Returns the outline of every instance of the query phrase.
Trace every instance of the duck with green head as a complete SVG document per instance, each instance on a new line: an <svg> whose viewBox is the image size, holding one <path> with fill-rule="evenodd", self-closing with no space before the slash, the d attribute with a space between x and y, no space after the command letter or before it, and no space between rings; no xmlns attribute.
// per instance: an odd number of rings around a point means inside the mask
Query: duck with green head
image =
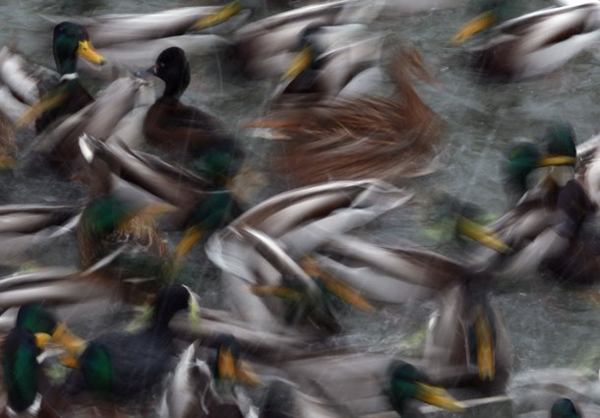
<svg viewBox="0 0 600 418"><path fill-rule="evenodd" d="M61 416L40 393L38 387L38 382L41 377L37 358L41 351L34 335L25 328L13 328L5 340L2 357L4 387L7 394L7 404L0 416L1 418L18 417L58 418Z"/></svg>
<svg viewBox="0 0 600 418"><path fill-rule="evenodd" d="M482 2L484 12L466 24L463 28L452 40L455 44L463 42L475 34L491 26L490 34L478 45L468 50L471 67L483 78L496 81L513 81L549 73L559 68L594 44L600 37L599 25L600 17L600 6L595 2L577 2L560 7L544 9L507 20L514 12L518 3L510 0L494 0Z"/></svg>
<svg viewBox="0 0 600 418"><path fill-rule="evenodd" d="M80 149L89 164L88 171L91 178L90 201L83 212L78 225L77 234L82 266L88 268L105 256L124 246L124 251L119 257L119 269L121 277L152 277L165 278L167 262L170 256L166 241L155 225L154 217L173 209L170 205L152 203L128 193L117 191L107 163L95 155L93 144L87 136L82 136L79 142Z"/></svg>
<svg viewBox="0 0 600 418"><path fill-rule="evenodd" d="M573 401L567 398L561 398L554 403L551 408L549 418L584 418L583 414L579 410Z"/></svg>
<svg viewBox="0 0 600 418"><path fill-rule="evenodd" d="M464 407L447 393L444 389L428 384L429 379L420 371L414 366L403 361L397 360L390 365L388 373L389 377L389 385L386 392L392 407L402 417L406 417L419 416L419 412L411 403L412 400L416 400L434 405L439 407L457 412L463 411Z"/></svg>
<svg viewBox="0 0 600 418"><path fill-rule="evenodd" d="M18 312L15 327L23 329L28 331L35 335L38 344L42 349L49 341L64 348L68 354L72 355L80 352L81 348L84 344L84 341L69 331L65 323L59 323L54 314L42 305L34 304L22 305Z"/></svg>
<svg viewBox="0 0 600 418"><path fill-rule="evenodd" d="M23 125L36 118L36 129L38 133L44 130L51 124L57 120L77 112L92 102L93 98L79 82L77 71L77 56L81 57L95 64L103 65L105 61L103 57L93 49L87 30L83 26L69 22L63 22L55 26L53 37L53 52L57 70L60 76L59 83L49 91L23 115L16 125Z"/></svg>
<svg viewBox="0 0 600 418"><path fill-rule="evenodd" d="M526 142L516 145L510 152L504 168L508 185L514 187L521 194L533 187L529 176L535 171L539 171L541 179L537 183L547 187L550 183L562 188L574 175L574 168L577 164L577 150L575 144L575 135L572 125L564 123L554 123L547 128L543 136L540 144ZM545 144L545 151L540 147Z"/></svg>
<svg viewBox="0 0 600 418"><path fill-rule="evenodd" d="M67 379L67 388L73 395L84 391L113 396L118 399L126 399L139 395L155 386L167 372L171 371L175 363L175 347L173 343L174 334L169 327L169 322L176 313L188 309L192 301L191 292L183 285L170 285L160 291L153 305L152 315L149 326L143 330L135 333L117 332L104 335L87 343L85 348L73 365L75 368Z"/></svg>

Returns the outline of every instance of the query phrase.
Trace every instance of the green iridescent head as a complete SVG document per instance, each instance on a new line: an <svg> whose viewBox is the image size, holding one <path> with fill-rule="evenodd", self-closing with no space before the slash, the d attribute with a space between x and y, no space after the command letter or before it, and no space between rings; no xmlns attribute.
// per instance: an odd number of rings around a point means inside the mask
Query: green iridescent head
<svg viewBox="0 0 600 418"><path fill-rule="evenodd" d="M37 357L41 352L37 346L34 335L26 329L18 328L14 328L9 334L4 345L3 356L3 373L4 383L8 398L8 405L16 412L24 411L34 403L37 393L37 372L38 368Z"/></svg>
<svg viewBox="0 0 600 418"><path fill-rule="evenodd" d="M573 128L570 124L562 123L557 123L549 127L548 127L544 135L544 140L547 145L547 151L549 155L564 156L576 157L577 155L575 140L575 133Z"/></svg>
<svg viewBox="0 0 600 418"><path fill-rule="evenodd" d="M56 328L57 324L57 321L53 314L44 307L40 305L32 304L28 304L22 306L19 310L16 321L16 327L25 329L32 333L41 333L52 334Z"/></svg>
<svg viewBox="0 0 600 418"><path fill-rule="evenodd" d="M449 395L444 389L432 386L426 383L427 379L425 375L412 365L402 361L398 360L392 363L388 371L389 379L389 386L387 392L388 397L394 409L402 416L410 400L419 400L445 409L449 409L457 412L462 410L463 406Z"/></svg>
<svg viewBox="0 0 600 418"><path fill-rule="evenodd" d="M508 160L504 166L504 170L506 181L510 186L515 188L522 193L528 189L528 185L527 181L529 174L535 170L542 155L538 146L533 143L525 142L515 145L508 155Z"/></svg>
<svg viewBox="0 0 600 418"><path fill-rule="evenodd" d="M582 415L579 411L574 402L567 398L563 398L556 401L552 406L550 413L550 418L582 418Z"/></svg>
<svg viewBox="0 0 600 418"><path fill-rule="evenodd" d="M101 343L91 342L82 354L78 361L80 370L88 389L92 391L109 393L113 390L114 384L114 371L112 362L110 352L107 346Z"/></svg>

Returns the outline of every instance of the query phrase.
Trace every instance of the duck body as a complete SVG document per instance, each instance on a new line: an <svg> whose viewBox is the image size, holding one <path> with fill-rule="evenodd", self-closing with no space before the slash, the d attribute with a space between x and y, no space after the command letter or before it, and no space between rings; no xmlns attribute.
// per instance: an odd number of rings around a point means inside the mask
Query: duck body
<svg viewBox="0 0 600 418"><path fill-rule="evenodd" d="M595 1L586 3L547 9L525 15L505 22L497 26L486 41L470 50L471 66L485 78L501 81L512 81L549 73L559 68L588 48L600 38L600 7Z"/></svg>
<svg viewBox="0 0 600 418"><path fill-rule="evenodd" d="M373 82L381 88L381 69L370 60L353 59L359 55L350 53L349 60L332 57L331 66L321 70L305 69L309 72L317 71L325 77L326 88L309 89L310 93L283 90L276 100L281 106L274 106L270 114L250 126L263 127L272 127L277 133L289 140L278 161L281 172L289 172L293 179L301 184L309 184L333 178L349 179L371 177L383 178L418 177L435 171L439 165L439 159L443 149L439 142L444 125L441 119L421 100L410 79L411 73L428 80L419 52L410 45L395 57L393 68L397 97L388 97L373 90ZM347 48L359 48L373 41L366 40ZM352 72L352 65L356 64L357 74ZM348 71L349 79L342 76ZM366 48L372 54L372 48Z"/></svg>
<svg viewBox="0 0 600 418"><path fill-rule="evenodd" d="M73 394L89 391L114 396L120 399L130 399L155 386L174 365L175 351L173 344L173 335L168 326L169 322L175 313L188 308L190 294L184 286L173 285L159 291L153 310L151 325L144 330L136 333L110 333L89 342L78 359L78 368L71 373L67 381L68 390Z"/></svg>
<svg viewBox="0 0 600 418"><path fill-rule="evenodd" d="M150 107L144 123L144 132L150 143L171 152L178 157L184 156L195 161L201 166L200 170L207 169L212 176L230 178L230 171L236 172L240 165L235 165L243 156L240 150L236 149L235 138L226 132L219 122L211 116L195 108L184 105L178 100L190 83L190 73L189 64L183 50L176 47L166 49L160 54L153 69L154 74L165 81L165 89L162 96Z"/></svg>
<svg viewBox="0 0 600 418"><path fill-rule="evenodd" d="M311 321L302 321L309 326L302 329L309 332L330 333L339 327L328 307L317 303L313 308L327 308L310 310L307 301L317 302L324 296L323 289L301 264L303 256L312 251L337 232L347 230L363 224L392 208L403 204L411 196L382 182L374 181L358 181L354 182L335 182L296 190L276 196L248 211L231 223L230 227L215 235L209 241L207 254L224 272L224 279L230 284L231 296L235 301L241 317L258 327L266 326L270 329L279 322L283 329L290 329L285 312L291 306L297 306L298 319L304 319L312 312L319 320L310 327ZM280 298L268 293L264 296L248 294L248 290L277 289L283 286L294 291L290 294L299 295L301 300ZM351 202L364 200L371 202L368 208L354 209Z"/></svg>
<svg viewBox="0 0 600 418"><path fill-rule="evenodd" d="M77 231L82 267L87 268L121 247L122 252L119 257L120 275L126 277L141 277L163 277L162 267L165 259L170 257L166 241L156 228L152 215L148 216L143 215L144 210L151 202L129 190L119 190L115 186L113 177L105 161L94 156L93 145L88 144L88 137L83 136L80 145L85 156L90 159L88 171L92 177L91 186L91 199L81 216Z"/></svg>

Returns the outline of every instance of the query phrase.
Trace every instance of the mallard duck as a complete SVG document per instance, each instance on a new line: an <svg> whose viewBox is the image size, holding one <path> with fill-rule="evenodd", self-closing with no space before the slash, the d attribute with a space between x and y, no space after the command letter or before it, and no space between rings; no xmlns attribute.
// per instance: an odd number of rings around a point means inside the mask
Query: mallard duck
<svg viewBox="0 0 600 418"><path fill-rule="evenodd" d="M597 371L554 368L524 371L515 376L512 380L509 389L509 394L513 402L515 412L521 416L560 418L587 418L597 416L600 412L600 405L598 375Z"/></svg>
<svg viewBox="0 0 600 418"><path fill-rule="evenodd" d="M347 411L351 411L351 416L361 416L386 412L393 409L401 416L420 416L415 401L420 401L457 412L463 410L464 406L441 388L432 386L429 377L418 367L405 361L381 354L359 352L355 349L343 350L341 354L335 354L312 352L299 359L276 364L281 375L297 384L301 395L291 406L298 416L312 416L301 412L311 411L311 403L306 404L305 396L328 399L319 403L332 406L338 405L336 417L342 410L347 412L340 416L349 416ZM268 405L263 405L263 411L268 410L272 413L278 410L278 403L273 394L267 394ZM272 386L281 383L275 379Z"/></svg>
<svg viewBox="0 0 600 418"><path fill-rule="evenodd" d="M22 328L36 335L39 346L44 347L47 342L50 341L63 347L70 353L78 353L83 343L83 340L71 333L65 323L59 323L55 316L47 309L41 305L37 304L26 304L19 309L15 323L15 328ZM45 334L49 337L39 337L38 334Z"/></svg>
<svg viewBox="0 0 600 418"><path fill-rule="evenodd" d="M72 365L76 367L67 378L66 386L69 392L74 395L83 392L91 392L108 394L120 399L130 399L155 386L174 366L175 349L173 343L173 334L169 327L170 320L177 312L188 309L191 302L191 294L184 285L170 285L160 291L153 305L153 312L149 327L135 333L117 332L101 336L88 342L79 356Z"/></svg>
<svg viewBox="0 0 600 418"><path fill-rule="evenodd" d="M408 46L394 60L394 71L397 90L403 99L372 96L373 92L360 93L349 84L338 94L343 96L347 88L352 92L349 98L328 105L288 110L275 111L261 120L251 123L248 127L271 127L291 141L286 142L278 161L279 172L289 173L299 184L308 184L334 178L363 178L372 176L382 178L413 177L428 174L437 169L437 158L442 148L439 142L443 122L419 97L409 79L408 70L412 71L424 78L428 77L425 72L419 53L414 47Z"/></svg>
<svg viewBox="0 0 600 418"><path fill-rule="evenodd" d="M108 139L119 126L119 122L135 108L139 98L147 96L149 87L147 81L137 78L121 77L110 84L98 97L95 101L67 119L32 146L32 151L40 153L48 157L49 161L59 168L62 174L70 178L84 170L87 164L80 150L79 143L79 138L84 134L97 138ZM122 140L129 142L130 138L123 137ZM134 130L133 135L137 134Z"/></svg>
<svg viewBox="0 0 600 418"><path fill-rule="evenodd" d="M103 161L105 166L122 179L173 205L178 211L169 219L172 228L185 230L184 236L174 251L174 265L179 265L198 240L209 235L232 220L242 212L237 195L220 185L221 179L219 178L213 180L200 177L187 170L164 161L153 155L129 149L125 144L105 144L88 136L84 142L93 150L94 157Z"/></svg>
<svg viewBox="0 0 600 418"><path fill-rule="evenodd" d="M235 138L225 131L224 127L213 117L195 108L182 104L179 99L189 85L190 79L190 69L185 53L181 48L173 47L163 51L158 57L152 71L156 76L165 82L165 88L162 95L148 111L144 124L144 133L149 142L154 146L164 149L180 159L195 159L196 168L215 178L222 176L226 178L232 177L228 173L236 172L243 157L243 152L236 143Z"/></svg>
<svg viewBox="0 0 600 418"><path fill-rule="evenodd" d="M182 35L191 30L195 25L201 26L200 22L204 22L224 10L218 6L209 6L205 7L183 7L170 9L152 13L140 14L115 14L82 18L81 17L45 16L46 19L55 24L67 19L84 27L94 41L95 45L99 48L136 41L147 41L155 39L172 37ZM241 5L232 5L228 11L235 12L236 20L242 20L240 14L246 19L248 13L241 10Z"/></svg>
<svg viewBox="0 0 600 418"><path fill-rule="evenodd" d="M192 417L245 417L247 412L249 399L242 400L236 391L235 383L240 382L253 386L260 384L247 364L239 359L239 351L235 338L231 336L222 336L214 344L217 352L213 365L208 361L203 361L197 358L197 344L191 344L182 355L169 380L161 401L160 412L161 417L179 418Z"/></svg>
<svg viewBox="0 0 600 418"><path fill-rule="evenodd" d="M104 65L105 59L93 49L88 33L82 26L69 22L63 22L55 25L53 37L53 50L56 66L60 77L58 85L53 87L46 93L40 97L40 101L32 106L28 112L22 117L18 124L25 124L34 118L37 132L41 131L57 120L75 113L94 101L93 97L79 84L77 72L77 56L80 56L96 64Z"/></svg>
<svg viewBox="0 0 600 418"><path fill-rule="evenodd" d="M37 345L34 335L29 331L23 328L14 328L7 337L3 349L3 373L4 387L7 393L7 405L0 414L2 418L19 417L58 418L62 417L38 390L39 368L37 357L41 352Z"/></svg>
<svg viewBox="0 0 600 418"><path fill-rule="evenodd" d="M325 240L328 233L348 230L363 224L392 208L400 206L409 199L409 195L382 182L371 181L335 182L288 192L272 198L246 212L218 234L209 240L207 251L209 256L224 272L224 276L241 316L255 326L272 328L276 327L289 328L283 318L286 307L297 305L298 310L289 313L293 324L293 312L303 319L307 313L318 314L317 328L309 326L306 331L335 332L337 322L331 315L328 305L315 304L325 309L309 309L308 301L323 301L326 294L311 275L318 276L304 263L304 257ZM352 300L356 294L333 279L324 279L325 287L345 300ZM265 296L250 295L250 290ZM364 202L355 208L353 202ZM265 295L278 296L266 299Z"/></svg>
<svg viewBox="0 0 600 418"><path fill-rule="evenodd" d="M116 189L110 172L105 162L94 156L94 150L87 144L88 136L81 136L80 141L81 151L90 164L89 170L92 177L90 193L90 201L82 214L78 225L77 234L82 266L87 268L118 248L125 246L125 252L122 256L122 263L119 275L123 277L140 277L139 275L159 278L163 278L167 273L162 266L170 256L165 238L157 230L153 219L156 215L172 209L169 205L154 204L150 206L150 201L142 199L130 190L120 192Z"/></svg>
<svg viewBox="0 0 600 418"><path fill-rule="evenodd" d="M450 387L461 386L494 393L504 389L512 364L511 353L507 333L499 314L488 300L482 283L491 280L493 272L486 276L472 270L468 264L441 256L433 252L410 245L389 248L375 245L344 235L330 238L318 252L328 255L315 255L321 269L334 275L351 287L360 290L364 297L374 301L389 303L402 303L408 300L437 298L441 307L429 323L424 358L424 368L436 383Z"/></svg>
<svg viewBox="0 0 600 418"><path fill-rule="evenodd" d="M589 47L600 38L600 5L593 1L578 4L552 8L530 13L498 24L481 44L469 50L471 66L484 77L505 81L517 80L548 73L560 67ZM508 2L493 2L493 9L486 12L469 22L454 39L456 43L461 42L483 29L502 20L505 9L509 8Z"/></svg>

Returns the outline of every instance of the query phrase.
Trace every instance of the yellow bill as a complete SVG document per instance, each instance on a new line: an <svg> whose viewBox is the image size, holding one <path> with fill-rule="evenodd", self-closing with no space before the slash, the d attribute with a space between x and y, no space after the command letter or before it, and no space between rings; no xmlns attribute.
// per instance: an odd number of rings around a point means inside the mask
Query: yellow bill
<svg viewBox="0 0 600 418"><path fill-rule="evenodd" d="M475 321L475 335L477 343L477 351L478 371L479 379L492 381L495 377L494 346L492 329L487 317L481 312L479 312Z"/></svg>
<svg viewBox="0 0 600 418"><path fill-rule="evenodd" d="M200 19L189 28L193 31L202 30L217 25L227 20L232 17L238 13L242 10L242 6L240 1L236 0L226 6L217 13L204 17Z"/></svg>
<svg viewBox="0 0 600 418"><path fill-rule="evenodd" d="M311 63L314 58L314 54L311 47L304 47L294 58L290 66L287 70L282 77L282 81L285 80L290 80L295 78L306 69L310 66Z"/></svg>
<svg viewBox="0 0 600 418"><path fill-rule="evenodd" d="M237 379L247 385L254 387L260 386L262 384L261 380L257 377L249 363L245 362L246 361L238 360L239 365L236 372L237 376Z"/></svg>
<svg viewBox="0 0 600 418"><path fill-rule="evenodd" d="M493 24L496 20L495 13L492 11L488 11L478 16L466 23L456 35L452 38L451 43L455 45L465 42L467 40L477 33L485 29Z"/></svg>
<svg viewBox="0 0 600 418"><path fill-rule="evenodd" d="M54 92L50 92L33 105L16 121L15 126L18 128L22 128L38 118L43 113L48 110L52 109L61 105L67 100L68 96L66 92L62 92L58 93Z"/></svg>
<svg viewBox="0 0 600 418"><path fill-rule="evenodd" d="M36 346L41 349L44 349L46 345L50 342L52 338L49 334L45 333L36 333L34 334L35 342Z"/></svg>
<svg viewBox="0 0 600 418"><path fill-rule="evenodd" d="M329 273L322 272L321 277L327 289L340 298L356 308L366 312L370 312L374 311L374 307L357 291L339 279L328 274Z"/></svg>
<svg viewBox="0 0 600 418"><path fill-rule="evenodd" d="M559 166L575 166L577 162L577 158L569 156L556 156L552 157L546 157L539 160L537 164L538 167Z"/></svg>
<svg viewBox="0 0 600 418"><path fill-rule="evenodd" d="M231 348L222 348L219 352L218 363L219 377L222 379L235 379L236 375L235 359L231 351Z"/></svg>
<svg viewBox="0 0 600 418"><path fill-rule="evenodd" d="M427 403L438 407L456 412L462 412L465 408L463 404L455 399L443 388L432 386L422 383L417 383L418 389L419 389L415 398Z"/></svg>
<svg viewBox="0 0 600 418"><path fill-rule="evenodd" d="M286 299L291 300L301 300L303 297L302 293L292 289L282 286L264 286L256 285L250 287L251 292L256 295L261 296L275 296Z"/></svg>
<svg viewBox="0 0 600 418"><path fill-rule="evenodd" d="M176 247L174 251L174 255L177 260L182 260L186 256L196 243L204 234L201 230L195 227L189 227L186 231L183 237Z"/></svg>
<svg viewBox="0 0 600 418"><path fill-rule="evenodd" d="M79 45L76 54L80 56L90 62L96 64L103 65L106 61L106 59L94 49L90 41L87 40L83 41L79 41Z"/></svg>
<svg viewBox="0 0 600 418"><path fill-rule="evenodd" d="M70 332L65 324L58 324L52 336L52 342L63 347L70 355L77 356L83 352L86 346L86 341L78 337L74 334Z"/></svg>
<svg viewBox="0 0 600 418"><path fill-rule="evenodd" d="M459 217L457 228L459 232L472 239L490 248L502 253L506 253L510 251L510 247L499 238L488 228L475 222L463 217Z"/></svg>
<svg viewBox="0 0 600 418"><path fill-rule="evenodd" d="M58 357L60 362L66 367L74 369L79 368L78 358L69 354L65 353L66 354L62 354Z"/></svg>

